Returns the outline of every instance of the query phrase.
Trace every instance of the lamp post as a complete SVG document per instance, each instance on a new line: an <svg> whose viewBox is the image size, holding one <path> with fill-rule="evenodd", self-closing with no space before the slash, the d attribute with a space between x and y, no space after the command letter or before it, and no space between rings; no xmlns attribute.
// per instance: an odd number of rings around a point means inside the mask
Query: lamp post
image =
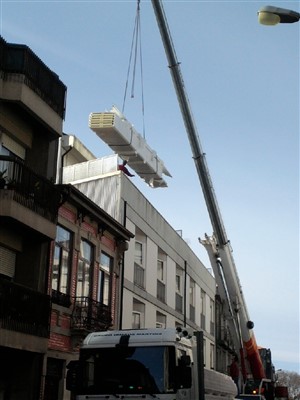
<svg viewBox="0 0 300 400"><path fill-rule="evenodd" d="M265 6L260 9L257 14L258 14L258 20L260 24L267 25L275 25L279 23L291 23L298 22L300 19L300 13L290 10L276 7L272 6Z"/></svg>

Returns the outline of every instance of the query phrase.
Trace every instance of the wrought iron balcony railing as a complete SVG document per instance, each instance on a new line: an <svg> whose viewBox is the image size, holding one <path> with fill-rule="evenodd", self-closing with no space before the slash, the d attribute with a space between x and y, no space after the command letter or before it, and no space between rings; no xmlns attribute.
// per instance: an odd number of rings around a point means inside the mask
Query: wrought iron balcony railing
<svg viewBox="0 0 300 400"><path fill-rule="evenodd" d="M52 182L45 178L36 174L21 161L13 157L0 155L0 174L2 173L4 177L4 180L0 179L0 189L9 189L14 190L12 199L52 222L56 222L57 212L62 200L62 193Z"/></svg>
<svg viewBox="0 0 300 400"><path fill-rule="evenodd" d="M11 282L5 279L0 279L0 327L8 330L15 331L46 338L49 336L51 303L50 296Z"/></svg>
<svg viewBox="0 0 300 400"><path fill-rule="evenodd" d="M73 331L83 330L86 331L95 331L108 329L111 325L112 321L111 313L108 306L94 300L88 297L74 297L74 305L71 318L71 327Z"/></svg>

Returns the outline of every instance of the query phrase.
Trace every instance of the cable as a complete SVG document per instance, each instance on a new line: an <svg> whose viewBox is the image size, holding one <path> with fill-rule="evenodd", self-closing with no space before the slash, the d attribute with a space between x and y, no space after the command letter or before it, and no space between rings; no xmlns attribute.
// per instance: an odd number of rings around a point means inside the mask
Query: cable
<svg viewBox="0 0 300 400"><path fill-rule="evenodd" d="M136 70L138 55L139 52L140 56L140 65L141 85L142 107L143 129L143 136L145 139L145 130L144 107L144 99L143 76L142 54L141 33L140 10L140 0L137 0L137 8L134 27L132 39L130 55L125 88L124 96L123 100L122 113L124 113L126 99L127 97L127 92L129 81L129 77L131 69L133 55L134 55L132 77L131 94L131 98L134 98L135 83L136 75Z"/></svg>

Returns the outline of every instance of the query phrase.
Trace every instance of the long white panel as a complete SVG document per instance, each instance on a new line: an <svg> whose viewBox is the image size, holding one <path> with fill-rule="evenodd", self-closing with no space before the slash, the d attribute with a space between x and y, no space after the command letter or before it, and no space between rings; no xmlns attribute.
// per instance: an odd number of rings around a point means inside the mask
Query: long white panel
<svg viewBox="0 0 300 400"><path fill-rule="evenodd" d="M112 107L110 112L91 113L89 117L89 127L113 150L124 160L127 160L129 167L133 169L136 173L152 187L166 187L167 185L162 176L164 174L171 177L171 175L164 165L163 161L159 158L154 150L152 150L145 140L135 129L119 111L116 107Z"/></svg>

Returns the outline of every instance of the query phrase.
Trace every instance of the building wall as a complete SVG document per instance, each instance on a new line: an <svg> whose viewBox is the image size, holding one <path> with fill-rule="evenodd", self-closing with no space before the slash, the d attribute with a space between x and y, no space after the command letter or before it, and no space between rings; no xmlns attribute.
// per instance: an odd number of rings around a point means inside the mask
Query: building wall
<svg viewBox="0 0 300 400"><path fill-rule="evenodd" d="M205 338L205 358L208 366L214 368L214 332L210 329L214 311L210 305L214 304L215 290L215 281L213 277L181 237L135 186L130 179L117 169L118 162L117 155L72 166L64 171L64 177L97 204L102 207L135 235L134 239L130 240L129 248L125 255L124 272L122 329L135 327L133 321L140 317L140 327L173 326L181 325L194 329L203 329ZM136 243L143 243L143 264L144 284L135 281L135 249ZM182 270L182 305L186 307L180 312L176 310L176 267ZM158 263L159 259L163 259L164 276L162 284L157 283ZM193 304L190 304L190 287L193 281L195 286ZM165 298L161 302L158 295L165 285ZM202 312L201 290L204 297L204 307ZM102 176L99 171L103 172Z"/></svg>
<svg viewBox="0 0 300 400"><path fill-rule="evenodd" d="M6 170L6 184L0 188L0 291L2 295L0 299L0 371L0 398L35 400L41 397L44 356L47 350L51 301L46 292L50 242L55 236L55 221L57 213L57 204L48 194L56 194L54 186L50 179L55 177L58 138L62 135L62 128L66 88L55 73L50 70L27 46L7 43L0 35L0 172ZM59 107L54 106L60 102Z"/></svg>

